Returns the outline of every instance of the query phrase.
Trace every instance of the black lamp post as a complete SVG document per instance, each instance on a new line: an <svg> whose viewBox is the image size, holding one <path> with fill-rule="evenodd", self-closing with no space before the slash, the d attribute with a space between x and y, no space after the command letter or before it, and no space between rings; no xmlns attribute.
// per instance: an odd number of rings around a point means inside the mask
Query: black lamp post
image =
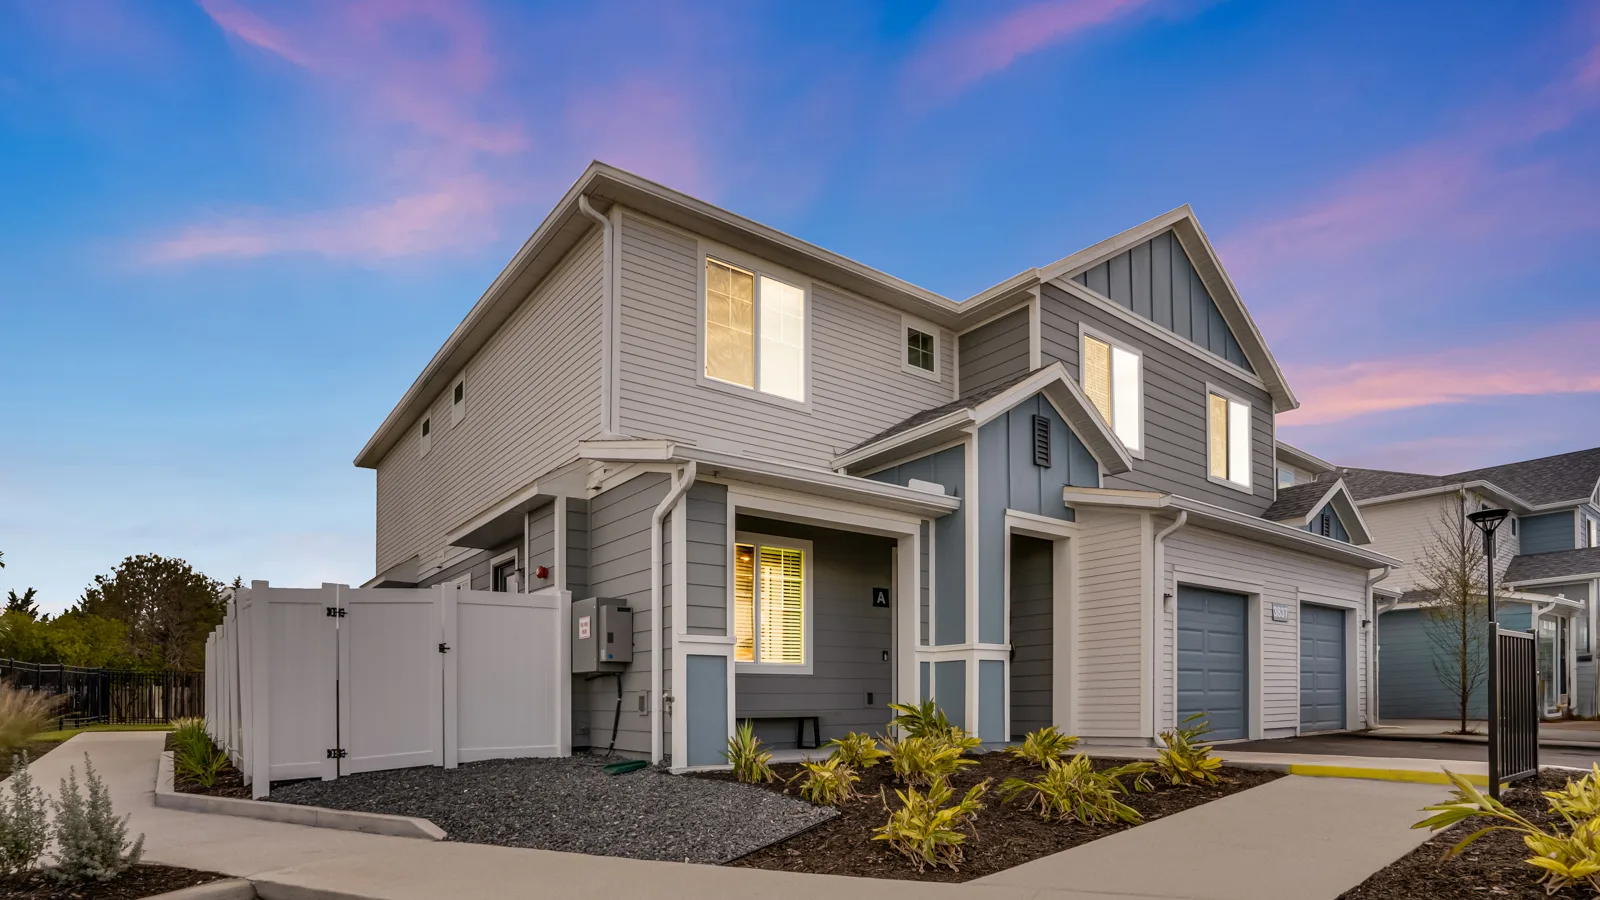
<svg viewBox="0 0 1600 900"><path fill-rule="evenodd" d="M1490 797L1500 799L1500 702L1499 643L1494 577L1495 563L1495 531L1511 513L1508 509L1494 508L1468 514L1467 518L1482 532L1487 571L1486 587L1489 643L1488 648L1488 760Z"/></svg>

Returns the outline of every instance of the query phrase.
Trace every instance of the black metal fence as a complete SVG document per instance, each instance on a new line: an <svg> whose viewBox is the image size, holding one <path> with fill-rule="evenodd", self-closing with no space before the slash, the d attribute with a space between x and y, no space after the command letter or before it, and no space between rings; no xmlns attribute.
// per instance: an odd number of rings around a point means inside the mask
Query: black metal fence
<svg viewBox="0 0 1600 900"><path fill-rule="evenodd" d="M63 725L94 724L166 724L175 719L204 716L204 676L200 673L170 672L146 672L98 669L0 659L0 681L14 687L35 690L60 698L59 716Z"/></svg>
<svg viewBox="0 0 1600 900"><path fill-rule="evenodd" d="M1499 717L1496 746L1491 749L1490 777L1503 783L1534 776L1538 771L1540 705L1536 641L1531 633L1496 629L1499 643Z"/></svg>

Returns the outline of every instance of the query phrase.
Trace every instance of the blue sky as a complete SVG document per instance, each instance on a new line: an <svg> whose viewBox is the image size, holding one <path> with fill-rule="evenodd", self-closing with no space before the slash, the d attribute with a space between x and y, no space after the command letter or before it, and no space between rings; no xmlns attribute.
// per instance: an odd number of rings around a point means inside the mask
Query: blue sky
<svg viewBox="0 0 1600 900"><path fill-rule="evenodd" d="M359 582L372 575L373 475L350 460L439 344L588 160L600 157L958 299L1184 203L1194 206L1305 406L1280 420L1283 437L1342 463L1440 472L1600 445L1600 3L1299 3L1097 0L1022 3L584 4L377 2L40 3L0 0L0 552L0 590L38 586L45 609L61 610L126 554L152 552L185 557L218 578Z"/></svg>

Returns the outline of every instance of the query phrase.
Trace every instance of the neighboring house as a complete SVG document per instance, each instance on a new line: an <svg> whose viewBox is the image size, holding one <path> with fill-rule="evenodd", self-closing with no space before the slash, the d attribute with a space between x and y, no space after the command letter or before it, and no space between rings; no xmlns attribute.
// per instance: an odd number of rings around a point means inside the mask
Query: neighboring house
<svg viewBox="0 0 1600 900"><path fill-rule="evenodd" d="M1418 565L1451 503L1468 512L1491 506L1507 507L1514 514L1497 530L1497 588L1501 627L1533 631L1537 638L1543 710L1547 716L1596 713L1596 669L1594 659L1595 604L1600 585L1600 448L1440 476L1353 468L1331 469L1318 477L1342 479L1355 497L1374 535L1374 547L1408 562L1380 590L1380 706L1384 718L1453 718L1459 700L1435 675L1436 651L1430 642L1425 607L1430 595ZM1471 708L1481 717L1484 703L1481 689Z"/></svg>
<svg viewBox="0 0 1600 900"><path fill-rule="evenodd" d="M793 748L805 717L816 717L822 740L886 727L889 702L934 698L952 719L994 746L1049 723L1096 743L1144 745L1192 712L1205 712L1221 740L1360 728L1367 724L1372 583L1398 561L1370 549L1363 517L1342 485L1278 486L1278 467L1297 464L1275 444L1275 414L1298 406L1268 348L1187 206L959 303L698 200L596 162L581 176L439 350L355 460L377 472L377 575L368 586L426 586L450 582L500 590L554 590L625 601L634 611L633 659L613 678L573 678L574 745L607 746L618 707L617 750L685 766L717 765L734 722L751 717L768 743Z"/></svg>

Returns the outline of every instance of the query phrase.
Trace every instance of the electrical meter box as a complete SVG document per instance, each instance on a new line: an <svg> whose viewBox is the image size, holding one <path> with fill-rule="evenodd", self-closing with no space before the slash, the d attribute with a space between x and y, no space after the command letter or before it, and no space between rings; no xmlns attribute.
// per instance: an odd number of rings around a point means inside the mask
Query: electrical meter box
<svg viewBox="0 0 1600 900"><path fill-rule="evenodd" d="M632 610L625 600L618 598L591 598L574 601L572 609L572 672L579 673L618 672L633 659L633 633Z"/></svg>

